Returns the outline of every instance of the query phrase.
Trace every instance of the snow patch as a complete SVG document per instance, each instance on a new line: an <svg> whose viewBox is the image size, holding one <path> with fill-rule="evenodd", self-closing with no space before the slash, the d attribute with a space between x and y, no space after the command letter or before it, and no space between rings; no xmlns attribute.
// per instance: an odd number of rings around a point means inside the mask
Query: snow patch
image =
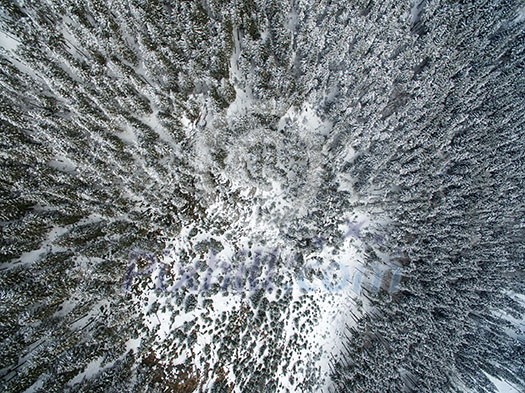
<svg viewBox="0 0 525 393"><path fill-rule="evenodd" d="M508 381L500 379L489 374L485 372L484 373L489 380L493 383L496 388L498 393L520 393L520 390L516 388L511 384Z"/></svg>
<svg viewBox="0 0 525 393"><path fill-rule="evenodd" d="M516 23L520 23L525 21L525 6L524 6L517 11L517 15L514 21Z"/></svg>
<svg viewBox="0 0 525 393"><path fill-rule="evenodd" d="M122 124L123 131L117 134L118 137L125 142L126 142L133 145L137 145L138 143L138 139L136 134L133 129L129 124L125 123Z"/></svg>
<svg viewBox="0 0 525 393"><path fill-rule="evenodd" d="M41 258L49 253L61 251L64 251L64 248L54 245L56 239L67 232L69 229L66 227L55 226L48 232L45 239L41 243L39 248L24 253L17 259L15 259L8 263L1 264L1 269L10 269L16 267L24 266L38 262Z"/></svg>
<svg viewBox="0 0 525 393"><path fill-rule="evenodd" d="M278 125L278 129L283 130L291 124L297 124L301 128L310 133L323 135L325 136L329 134L332 128L332 123L327 120L322 120L317 114L311 103L305 103L299 110L293 107L288 110L285 115L280 118Z"/></svg>
<svg viewBox="0 0 525 393"><path fill-rule="evenodd" d="M87 364L83 372L76 375L73 379L68 382L68 385L71 386L81 382L85 379L89 379L102 371L104 367L100 367L105 357L101 356Z"/></svg>
<svg viewBox="0 0 525 393"><path fill-rule="evenodd" d="M64 156L57 156L56 158L48 162L48 164L50 167L66 173L71 173L75 172L78 166L75 162L68 158Z"/></svg>
<svg viewBox="0 0 525 393"><path fill-rule="evenodd" d="M17 49L20 44L20 42L7 33L6 32L0 31L0 47L8 51L14 51Z"/></svg>
<svg viewBox="0 0 525 393"><path fill-rule="evenodd" d="M41 378L40 378L28 388L23 392L26 393L33 393L38 391L42 388L44 384L44 380Z"/></svg>

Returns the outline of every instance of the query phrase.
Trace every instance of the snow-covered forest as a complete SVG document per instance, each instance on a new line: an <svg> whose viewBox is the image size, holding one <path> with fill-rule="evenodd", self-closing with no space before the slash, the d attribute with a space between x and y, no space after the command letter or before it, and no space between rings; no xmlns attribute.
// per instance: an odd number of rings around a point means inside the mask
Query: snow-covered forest
<svg viewBox="0 0 525 393"><path fill-rule="evenodd" d="M519 392L525 391L525 7L523 0L284 0L0 0L0 390L8 392Z"/></svg>

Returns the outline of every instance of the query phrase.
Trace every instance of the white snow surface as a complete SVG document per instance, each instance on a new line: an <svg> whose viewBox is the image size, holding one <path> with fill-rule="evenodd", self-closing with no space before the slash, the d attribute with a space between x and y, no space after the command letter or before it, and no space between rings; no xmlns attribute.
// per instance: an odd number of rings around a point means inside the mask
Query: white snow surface
<svg viewBox="0 0 525 393"><path fill-rule="evenodd" d="M510 383L508 381L502 380L489 374L485 373L486 377L493 383L496 388L498 393L519 393L521 392Z"/></svg>
<svg viewBox="0 0 525 393"><path fill-rule="evenodd" d="M134 303L144 311L143 323L156 337L154 348L159 360L170 370L191 360L196 373L214 365L221 365L235 392L243 392L246 388L233 364L222 359L221 349L236 329L238 335L234 340L245 340L236 349L236 357L251 361L250 367L260 368L277 357L274 373L277 379L279 392L296 392L309 381L315 380L318 391L330 391L330 362L339 356L345 324L349 323L342 310L357 304L363 279L362 246L359 239L346 238L344 220L361 220L364 228L371 222L364 214L342 212L339 236L342 240L337 248L326 243L314 251L303 255L308 278L294 270L295 247L284 239L281 224L292 218L306 217L313 205L316 193L322 185L319 169L322 160L319 149L311 148L318 138L330 130L331 124L318 116L313 105L307 102L302 108L290 108L282 114L277 126L281 130L297 130L298 140L307 146L302 152L307 168L300 166L296 170L309 172L300 193L293 197L285 188L299 181L290 161L282 169L289 171L284 177L273 172L273 166L263 162L261 169L267 173L259 180L249 179L256 171L257 162L246 160L255 145L272 147L288 141L277 139L262 128L256 128L237 138L235 146L229 149L222 181L227 182L232 190L237 190L242 203L236 206L220 200L210 203L206 211L207 224L193 222L183 227L177 237L167 242L163 256L145 277L140 277L142 291L134 293ZM213 140L206 137L206 130L199 130L200 138L195 140L196 170L205 173L206 163L212 165ZM259 288L268 305L278 310L278 315L270 316L267 308L264 319L254 326L252 320L259 310L250 300ZM198 125L182 118L187 135L195 135ZM221 249L198 251L199 246L212 241L219 243ZM244 102L230 105L231 116L236 116ZM359 317L366 309L366 304L361 308L355 306L354 314ZM212 383L214 375L210 374L201 380ZM205 193L213 191L213 187L201 185ZM185 306L191 297L196 304L192 307ZM193 337L191 345L185 344L189 334ZM219 290L209 291L213 284L219 285ZM254 268L258 257L261 262L258 270ZM258 277L249 277L255 270ZM191 284L187 277L194 277ZM176 336L183 330L184 336Z"/></svg>
<svg viewBox="0 0 525 393"><path fill-rule="evenodd" d="M14 38L6 32L0 31L0 47L3 48L8 51L15 51L19 45L19 41Z"/></svg>

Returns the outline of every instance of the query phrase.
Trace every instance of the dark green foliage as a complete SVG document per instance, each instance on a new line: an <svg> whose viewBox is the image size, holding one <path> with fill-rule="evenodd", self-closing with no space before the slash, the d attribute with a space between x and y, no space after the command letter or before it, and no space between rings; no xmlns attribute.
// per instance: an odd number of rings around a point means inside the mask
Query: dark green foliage
<svg viewBox="0 0 525 393"><path fill-rule="evenodd" d="M332 377L339 392L448 392L469 388L475 391L493 391L485 372L524 388L523 333L509 334L517 326L509 321L523 319L523 307L511 294L524 292L524 91L525 91L523 7L518 1L112 1L111 6L104 0L37 2L0 0L0 30L18 44L15 51L0 49L0 377L5 391L24 391L40 379L43 391L191 391L205 387L207 372L213 375L212 392L233 389L221 364L230 364L242 391L279 392L279 376L276 373L284 358L307 344L297 332L309 335L320 310L308 309L311 326L298 317L292 321L297 331L282 345L287 334L282 316L294 302L291 293L280 288L280 301L269 301L260 289L244 299L253 309L233 310L219 325L224 330L215 332L220 363L191 374L192 358L174 368L179 380L168 373L170 359L158 359L152 349L157 332L144 326L144 315L156 317L163 311L157 302L146 311L124 289L124 278L138 249L159 259L166 240L177 236L184 225L195 224L189 238L199 236L199 230L215 230L218 237L230 223L244 225L234 214L258 203L222 175L231 167L231 151L244 148L241 159L250 158L250 166L235 166L246 188L263 188L276 179L291 200L308 200L308 209L299 218L285 213L274 217L275 206L262 207L259 216L270 217L282 240L298 250L293 268L297 274L305 263L303 256L316 250L315 239L337 248L340 216L356 207L390 224L376 228L364 237L365 267L371 269L385 263L404 272L397 291L392 291L385 277L377 294L365 286L362 298L375 308L354 325L354 303L346 310L348 322L342 358L334 358ZM308 145L303 141L311 130L278 124L286 112L310 102L316 115L332 124ZM213 303L182 291L173 295L172 316L212 309ZM216 240L202 241L180 258L205 274L207 265L195 257L220 252L224 247ZM174 343L192 349L202 332L189 321L171 331ZM147 274L133 281L133 294L158 289ZM72 385L72 380L100 359L101 372ZM208 208L216 200L228 207L228 218L211 217ZM318 377L313 371L298 385L302 391L315 391ZM224 117L243 98L256 104L228 119ZM298 380L299 364L286 364L282 371ZM339 177L349 177L353 191L338 190ZM127 350L128 339L141 337L142 348ZM387 240L374 243L374 230L388 232ZM319 173L320 185L312 185L312 172ZM321 273L306 269L309 277L323 277Z"/></svg>

